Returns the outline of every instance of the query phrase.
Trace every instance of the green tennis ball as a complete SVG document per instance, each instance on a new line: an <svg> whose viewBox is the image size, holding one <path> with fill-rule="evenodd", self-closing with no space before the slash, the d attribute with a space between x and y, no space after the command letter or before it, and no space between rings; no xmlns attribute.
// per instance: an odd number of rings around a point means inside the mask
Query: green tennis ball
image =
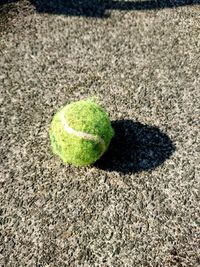
<svg viewBox="0 0 200 267"><path fill-rule="evenodd" d="M103 154L107 149L114 134L114 131L111 125L110 119L105 111L97 104L92 100L83 100L69 104L60 109L54 116L50 126L50 131L49 131L52 148L54 153L60 157L64 163L68 163L77 166L83 166L90 165L96 162Z"/></svg>

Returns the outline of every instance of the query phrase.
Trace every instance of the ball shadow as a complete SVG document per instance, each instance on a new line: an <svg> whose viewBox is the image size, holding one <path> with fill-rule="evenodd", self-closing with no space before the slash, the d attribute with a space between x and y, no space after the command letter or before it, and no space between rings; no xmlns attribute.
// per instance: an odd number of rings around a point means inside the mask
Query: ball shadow
<svg viewBox="0 0 200 267"><path fill-rule="evenodd" d="M159 128L152 126L146 125L130 120L118 120L111 123L115 131L115 135L111 142L108 151L104 155L95 165L97 168L108 171L115 171L120 172L125 174L151 170L155 168L160 165L173 154L175 150L175 146L167 135L159 130Z"/></svg>

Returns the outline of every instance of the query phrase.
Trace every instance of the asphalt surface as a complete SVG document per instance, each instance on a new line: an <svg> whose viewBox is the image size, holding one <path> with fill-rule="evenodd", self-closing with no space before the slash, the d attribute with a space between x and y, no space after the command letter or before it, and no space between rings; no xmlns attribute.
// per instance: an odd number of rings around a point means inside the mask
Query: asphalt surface
<svg viewBox="0 0 200 267"><path fill-rule="evenodd" d="M127 3L107 1L76 2L70 1L20 1L0 1L0 124L0 257L0 266L90 267L96 266L105 267L172 267L196 267L200 265L200 186L199 182L200 172L199 142L200 90L200 1L134 1ZM56 110L64 104L92 96L96 96L109 114L116 134L106 155L92 167L80 168L65 165L52 154L48 134L49 125Z"/></svg>

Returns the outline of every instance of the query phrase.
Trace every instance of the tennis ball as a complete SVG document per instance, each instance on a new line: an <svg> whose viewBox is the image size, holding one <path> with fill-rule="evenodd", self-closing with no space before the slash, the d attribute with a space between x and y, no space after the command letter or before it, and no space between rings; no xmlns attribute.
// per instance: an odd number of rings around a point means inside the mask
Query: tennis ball
<svg viewBox="0 0 200 267"><path fill-rule="evenodd" d="M89 99L75 102L65 106L58 111L54 116L50 126L49 134L52 147L54 153L60 157L64 163L68 163L77 166L83 166L90 165L96 162L103 154L107 149L114 134L114 130L113 129L109 118L107 114L94 100Z"/></svg>

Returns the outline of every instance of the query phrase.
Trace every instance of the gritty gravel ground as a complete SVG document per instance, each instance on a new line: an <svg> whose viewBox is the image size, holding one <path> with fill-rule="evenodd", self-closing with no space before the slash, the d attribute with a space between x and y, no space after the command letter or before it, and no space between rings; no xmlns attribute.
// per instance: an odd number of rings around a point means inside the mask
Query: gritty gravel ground
<svg viewBox="0 0 200 267"><path fill-rule="evenodd" d="M184 1L174 1L180 4L173 8L169 6L170 1L165 1L165 6L157 9L155 1L151 9L149 5L134 9L130 4L125 8L103 8L98 4L96 11L72 6L63 8L54 6L44 8L48 1L43 1L44 6L40 6L40 1L1 1L0 10L0 124L0 161L0 266L13 267L33 266L56 267L68 266L73 267L143 267L196 267L200 265L200 205L200 186L199 182L200 172L199 142L200 92L200 1L191 1L193 5L184 5ZM94 167L78 168L63 165L51 152L48 135L48 130L53 114L65 103L96 95L111 117L116 134L108 152Z"/></svg>

